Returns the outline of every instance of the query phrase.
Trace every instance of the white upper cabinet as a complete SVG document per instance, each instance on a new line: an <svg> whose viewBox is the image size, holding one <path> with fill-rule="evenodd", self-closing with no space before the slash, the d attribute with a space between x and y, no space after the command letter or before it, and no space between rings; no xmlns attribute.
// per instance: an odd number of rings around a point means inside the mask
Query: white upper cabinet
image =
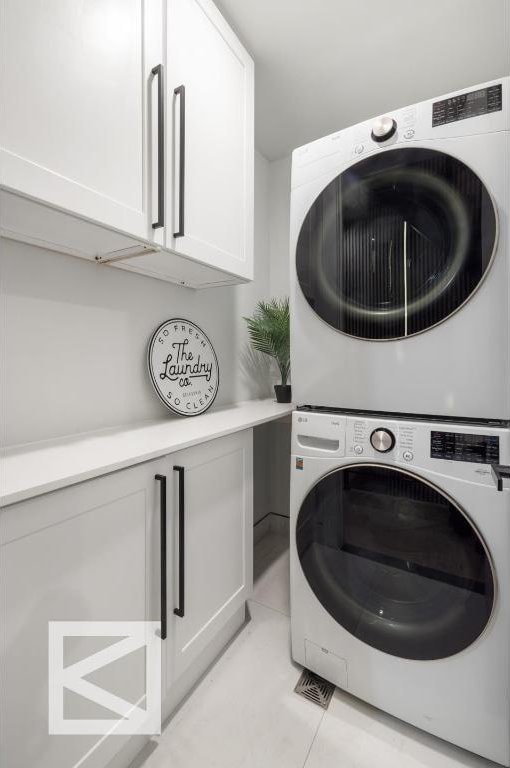
<svg viewBox="0 0 510 768"><path fill-rule="evenodd" d="M253 279L253 62L210 0L92 0L77 3L67 0L0 0L0 234L6 236L192 287L228 284Z"/></svg>
<svg viewBox="0 0 510 768"><path fill-rule="evenodd" d="M172 194L168 196L168 212L167 244L175 251L249 279L253 277L253 74L253 62L211 0L168 0L168 44L167 48L170 146Z"/></svg>
<svg viewBox="0 0 510 768"><path fill-rule="evenodd" d="M142 0L89 0L77 3L66 0L1 0L0 48L1 54L0 99L2 110L0 129L0 173L3 186L55 206L139 237L147 237L150 215L146 179L145 119L148 88L152 83L151 68L162 60L152 22L144 16L144 6L155 8Z"/></svg>

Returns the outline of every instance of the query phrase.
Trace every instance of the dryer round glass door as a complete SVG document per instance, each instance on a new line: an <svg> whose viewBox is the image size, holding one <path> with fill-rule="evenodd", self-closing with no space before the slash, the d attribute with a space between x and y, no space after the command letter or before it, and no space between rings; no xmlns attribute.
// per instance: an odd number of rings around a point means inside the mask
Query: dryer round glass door
<svg viewBox="0 0 510 768"><path fill-rule="evenodd" d="M302 569L315 596L334 619L356 638L379 650L402 658L428 660L448 657L471 645L486 627L492 613L495 586L491 564L483 540L462 510L436 488L413 474L386 466L365 464L339 469L320 480L308 494L299 512L296 531L297 550Z"/></svg>
<svg viewBox="0 0 510 768"><path fill-rule="evenodd" d="M333 180L316 198L303 223L298 240L296 254L297 276L305 298L316 313L335 329L358 338L381 340L405 337L425 331L449 317L465 303L481 283L490 265L497 241L497 216L490 194L475 173L458 159L434 150L407 147L375 154L353 165Z"/></svg>

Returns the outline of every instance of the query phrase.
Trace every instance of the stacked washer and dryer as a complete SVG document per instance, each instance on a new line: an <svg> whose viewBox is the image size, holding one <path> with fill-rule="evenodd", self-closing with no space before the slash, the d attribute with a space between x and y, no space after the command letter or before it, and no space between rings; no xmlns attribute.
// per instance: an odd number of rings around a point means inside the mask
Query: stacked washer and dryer
<svg viewBox="0 0 510 768"><path fill-rule="evenodd" d="M291 597L292 651L296 661L356 696L433 734L509 767L510 759L510 488L504 487L510 461L510 250L507 227L510 208L510 81L509 77L402 109L314 142L293 153L291 207L291 349L293 396L299 406L293 415L291 485Z"/></svg>

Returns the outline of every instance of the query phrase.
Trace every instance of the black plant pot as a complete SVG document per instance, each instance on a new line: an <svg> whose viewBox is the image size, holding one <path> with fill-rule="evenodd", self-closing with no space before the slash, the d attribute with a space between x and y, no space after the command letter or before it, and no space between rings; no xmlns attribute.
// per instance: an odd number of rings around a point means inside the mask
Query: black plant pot
<svg viewBox="0 0 510 768"><path fill-rule="evenodd" d="M279 385L274 385L274 387L277 403L291 403L291 385Z"/></svg>

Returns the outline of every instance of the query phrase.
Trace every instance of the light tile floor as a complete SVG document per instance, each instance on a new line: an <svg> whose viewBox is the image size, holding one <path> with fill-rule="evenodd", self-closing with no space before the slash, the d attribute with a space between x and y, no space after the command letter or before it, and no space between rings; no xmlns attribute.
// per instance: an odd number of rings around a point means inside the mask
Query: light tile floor
<svg viewBox="0 0 510 768"><path fill-rule="evenodd" d="M268 533L256 546L254 595L249 604L251 619L168 724L162 735L149 746L147 759L135 764L144 768L450 768L489 768L496 765L450 745L401 722L337 690L326 712L295 694L293 690L302 670L290 660L289 631L289 608L288 549L285 537Z"/></svg>

